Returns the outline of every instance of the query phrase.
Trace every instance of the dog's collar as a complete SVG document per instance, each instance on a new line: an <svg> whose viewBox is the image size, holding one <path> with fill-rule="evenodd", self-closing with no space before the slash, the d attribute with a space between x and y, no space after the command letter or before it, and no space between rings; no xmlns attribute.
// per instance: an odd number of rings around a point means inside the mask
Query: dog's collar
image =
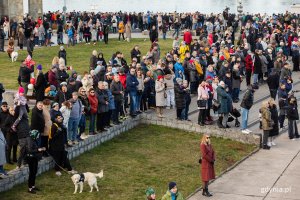
<svg viewBox="0 0 300 200"><path fill-rule="evenodd" d="M84 182L85 178L84 174L82 173L81 172L79 182Z"/></svg>

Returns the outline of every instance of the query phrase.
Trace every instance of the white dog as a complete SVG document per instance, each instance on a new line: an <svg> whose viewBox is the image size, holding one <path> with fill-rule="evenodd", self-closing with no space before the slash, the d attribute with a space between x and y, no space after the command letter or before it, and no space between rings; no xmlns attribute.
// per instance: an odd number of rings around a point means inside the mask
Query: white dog
<svg viewBox="0 0 300 200"><path fill-rule="evenodd" d="M11 53L11 58L12 62L16 62L18 57L18 52L14 51Z"/></svg>
<svg viewBox="0 0 300 200"><path fill-rule="evenodd" d="M94 191L93 190L93 187L95 187L98 192L99 190L97 184L97 178L95 177L103 178L103 170L101 170L101 172L97 174L96 174L89 172L84 173L80 174L74 174L71 178L75 186L75 189L74 194L77 193L78 185L80 185L80 192L78 193L82 193L83 187L83 183L86 182L87 182L91 189L90 192Z"/></svg>

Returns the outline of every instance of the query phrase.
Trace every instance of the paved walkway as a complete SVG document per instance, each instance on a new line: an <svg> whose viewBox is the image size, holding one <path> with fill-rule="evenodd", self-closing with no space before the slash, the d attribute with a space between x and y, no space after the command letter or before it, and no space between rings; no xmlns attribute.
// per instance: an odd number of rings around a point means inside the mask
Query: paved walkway
<svg viewBox="0 0 300 200"><path fill-rule="evenodd" d="M209 185L209 190L213 192L214 196L208 199L224 200L275 200L292 199L290 200L300 199L300 187L299 183L300 177L300 154L299 156L300 148L300 140L290 141L286 132L278 137L276 141L277 145L271 148L271 150L261 150L243 162L235 168L214 181L213 183ZM207 199L207 197L202 197L202 190L191 197L189 200Z"/></svg>

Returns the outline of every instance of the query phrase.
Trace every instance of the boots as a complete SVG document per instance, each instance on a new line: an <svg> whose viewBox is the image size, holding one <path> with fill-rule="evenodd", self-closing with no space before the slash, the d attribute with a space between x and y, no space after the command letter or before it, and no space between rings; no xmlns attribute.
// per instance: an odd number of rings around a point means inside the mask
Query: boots
<svg viewBox="0 0 300 200"><path fill-rule="evenodd" d="M205 196L209 197L214 196L208 191L208 187L207 187L203 189L202 195Z"/></svg>
<svg viewBox="0 0 300 200"><path fill-rule="evenodd" d="M161 111L162 113L161 108L162 107L158 107L156 108L157 116L157 117L162 118Z"/></svg>
<svg viewBox="0 0 300 200"><path fill-rule="evenodd" d="M220 116L217 122L218 127L221 128L225 128L222 124L223 116Z"/></svg>

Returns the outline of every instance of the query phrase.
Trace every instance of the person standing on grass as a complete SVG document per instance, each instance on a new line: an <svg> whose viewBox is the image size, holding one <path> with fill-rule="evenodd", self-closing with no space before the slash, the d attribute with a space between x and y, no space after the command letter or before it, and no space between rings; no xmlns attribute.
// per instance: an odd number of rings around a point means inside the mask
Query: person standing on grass
<svg viewBox="0 0 300 200"><path fill-rule="evenodd" d="M31 58L33 58L34 44L34 38L32 34L29 39L27 41L27 48L28 56L29 54Z"/></svg>
<svg viewBox="0 0 300 200"><path fill-rule="evenodd" d="M213 195L208 191L208 184L210 180L215 179L215 172L214 168L215 158L215 153L213 148L211 144L210 136L208 135L203 135L200 146L202 162L201 163L201 175L203 184L202 186L203 190L202 195L205 196L209 197Z"/></svg>
<svg viewBox="0 0 300 200"><path fill-rule="evenodd" d="M241 106L242 124L242 128L241 126L242 132L243 133L248 134L252 132L248 129L247 128L248 118L250 109L252 106L254 102L254 90L251 85L249 85L247 90L243 98L240 106Z"/></svg>
<svg viewBox="0 0 300 200"><path fill-rule="evenodd" d="M119 34L119 40L120 42L121 34L124 41L125 39L124 35L125 29L125 27L123 21L120 21L118 26Z"/></svg>
<svg viewBox="0 0 300 200"><path fill-rule="evenodd" d="M156 200L156 197L155 192L153 188L148 188L146 191L146 196L147 200Z"/></svg>
<svg viewBox="0 0 300 200"><path fill-rule="evenodd" d="M169 185L168 190L162 198L162 200L184 200L184 199L182 195L178 190L177 185L175 182L170 182Z"/></svg>

